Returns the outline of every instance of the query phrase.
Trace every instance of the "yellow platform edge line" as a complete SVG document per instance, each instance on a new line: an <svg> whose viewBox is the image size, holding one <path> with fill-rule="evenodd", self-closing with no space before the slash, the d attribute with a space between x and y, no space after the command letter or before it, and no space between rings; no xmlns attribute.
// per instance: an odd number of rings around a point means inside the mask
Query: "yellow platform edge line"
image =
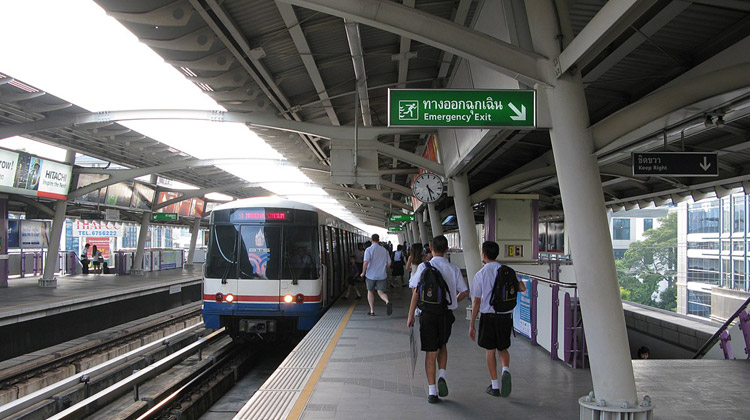
<svg viewBox="0 0 750 420"><path fill-rule="evenodd" d="M287 420L299 420L310 397L314 388L321 376L335 347L353 312L357 302L353 302L335 333L308 381L299 396L287 417Z"/></svg>

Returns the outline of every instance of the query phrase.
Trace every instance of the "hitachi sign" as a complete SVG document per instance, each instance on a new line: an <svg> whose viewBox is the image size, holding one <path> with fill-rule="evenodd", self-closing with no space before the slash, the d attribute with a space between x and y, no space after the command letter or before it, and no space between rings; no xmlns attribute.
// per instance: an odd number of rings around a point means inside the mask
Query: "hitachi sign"
<svg viewBox="0 0 750 420"><path fill-rule="evenodd" d="M57 172L55 171L49 170L45 172L45 177L48 179L53 179L58 181L62 181L66 182L67 180L68 175L64 173Z"/></svg>

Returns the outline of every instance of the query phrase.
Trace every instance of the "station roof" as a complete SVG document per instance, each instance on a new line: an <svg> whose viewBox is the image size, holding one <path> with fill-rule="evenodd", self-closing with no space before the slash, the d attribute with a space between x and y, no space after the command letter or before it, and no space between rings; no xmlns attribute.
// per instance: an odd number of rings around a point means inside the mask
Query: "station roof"
<svg viewBox="0 0 750 420"><path fill-rule="evenodd" d="M449 86L461 59L437 40L412 41L381 24L358 24L348 2L329 1L263 0L95 0L102 8L228 111L273 113L282 118L338 126L354 126L355 98L359 97L365 126L379 127L387 123L387 87L440 88ZM750 5L732 0L696 1L644 1L621 16L568 69L583 78L591 127L595 135L606 204L614 210L664 204L722 194L736 187L750 187L748 136L750 128L749 86L701 99L679 109L645 116L641 128L621 133L612 131L613 121L632 111L662 90L689 90L691 77L710 77L712 70L748 63L750 43ZM497 185L493 193L539 193L542 211L561 209L560 193L554 170L506 185L498 181L554 165L547 127L533 130L494 130L480 155L465 166L472 194ZM82 152L106 144L107 156L95 156L113 161L112 150L117 150L117 163L129 166L154 166L173 159L186 159L190 157L116 124L104 127L78 126L35 132L32 137ZM633 177L630 152L637 151L665 151L719 151L720 176L711 178ZM86 112L51 95L37 96L17 84L0 85L0 124L6 125L54 117L60 113ZM331 140L307 135L294 135L268 128L254 131L287 159L318 168L329 165ZM556 2L562 19L561 41L566 47L574 40L585 40L609 12L603 0L565 0ZM487 2L472 0L404 0L403 5L442 24L474 28ZM382 173L378 194L409 205L408 190L415 167L405 162L381 154L379 162ZM362 215L371 225L384 219L394 206L380 203L358 187L340 185L329 192L357 216ZM203 187L225 183L235 175L214 168L176 170L168 176ZM420 133L382 136L378 140L409 152L422 153L429 130ZM330 185L330 175L322 170L304 172L314 183ZM452 199L437 203L443 213L451 213ZM227 192L238 197L258 194L241 189ZM390 2L377 0L371 6Z"/></svg>

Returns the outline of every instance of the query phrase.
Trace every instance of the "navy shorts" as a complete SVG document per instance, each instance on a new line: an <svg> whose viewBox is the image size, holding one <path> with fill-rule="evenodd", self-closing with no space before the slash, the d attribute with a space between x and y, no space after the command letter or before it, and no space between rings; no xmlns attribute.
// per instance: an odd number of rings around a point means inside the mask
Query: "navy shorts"
<svg viewBox="0 0 750 420"><path fill-rule="evenodd" d="M420 330L421 350L427 352L437 351L447 343L451 334L452 326L455 320L452 310L439 315L423 312L420 315Z"/></svg>
<svg viewBox="0 0 750 420"><path fill-rule="evenodd" d="M479 346L488 350L504 350L510 347L511 341L511 334L513 326L512 314L493 314L481 313L479 324L478 343Z"/></svg>

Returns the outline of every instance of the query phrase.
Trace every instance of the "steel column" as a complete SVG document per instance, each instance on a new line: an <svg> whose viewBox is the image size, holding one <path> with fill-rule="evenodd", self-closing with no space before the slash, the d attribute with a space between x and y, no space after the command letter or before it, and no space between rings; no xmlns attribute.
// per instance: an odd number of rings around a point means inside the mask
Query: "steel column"
<svg viewBox="0 0 750 420"><path fill-rule="evenodd" d="M422 243L426 244L430 243L430 239L424 222L422 212L416 212L416 222L418 227L419 237Z"/></svg>
<svg viewBox="0 0 750 420"><path fill-rule="evenodd" d="M190 244L188 252L186 267L192 267L194 258L195 250L197 242L198 234L200 230L201 218L197 217L192 228Z"/></svg>
<svg viewBox="0 0 750 420"><path fill-rule="evenodd" d="M146 241L147 240L151 217L151 213L144 212L141 223L140 228L136 253L131 267L130 274L135 275L144 275L143 263L143 259Z"/></svg>
<svg viewBox="0 0 750 420"><path fill-rule="evenodd" d="M456 212L467 273L467 279L471 282L476 274L481 268L481 254L479 248L474 215L470 195L468 180L467 175L459 175L451 178L454 194L454 204Z"/></svg>
<svg viewBox="0 0 750 420"><path fill-rule="evenodd" d="M435 203L431 203L427 205L429 213L430 222L433 235L436 236L442 235L444 234L439 213L436 208Z"/></svg>

